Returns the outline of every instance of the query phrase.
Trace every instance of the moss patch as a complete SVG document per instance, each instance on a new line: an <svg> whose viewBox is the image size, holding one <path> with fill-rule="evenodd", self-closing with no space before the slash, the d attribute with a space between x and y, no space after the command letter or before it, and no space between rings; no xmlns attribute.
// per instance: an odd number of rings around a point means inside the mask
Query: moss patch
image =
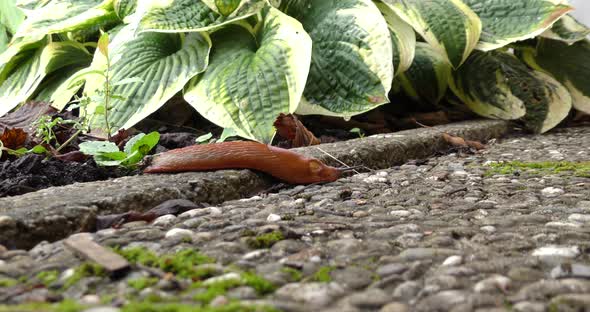
<svg viewBox="0 0 590 312"><path fill-rule="evenodd" d="M143 277L144 278L140 278L129 280L128 279L127 284L138 291L140 291L148 287L150 287L156 284L157 284L158 280L157 278L153 278Z"/></svg>
<svg viewBox="0 0 590 312"><path fill-rule="evenodd" d="M82 311L86 309L86 307L80 305L74 301L70 300L65 300L60 303L55 304L41 303L37 303L18 305L13 306L9 305L0 305L0 312L13 312L17 311L22 312L78 312Z"/></svg>
<svg viewBox="0 0 590 312"><path fill-rule="evenodd" d="M250 248L255 249L263 249L272 247L277 242L285 239L283 233L279 231L273 231L273 232L262 234L252 238L249 238L246 242Z"/></svg>
<svg viewBox="0 0 590 312"><path fill-rule="evenodd" d="M101 266L97 264L89 263L83 263L75 269L74 274L68 278L63 287L65 289L67 289L79 282L82 279L86 277L97 276L106 276L106 270Z"/></svg>
<svg viewBox="0 0 590 312"><path fill-rule="evenodd" d="M19 281L15 279L0 279L0 287L11 287L16 285L19 284Z"/></svg>
<svg viewBox="0 0 590 312"><path fill-rule="evenodd" d="M47 271L39 272L36 276L37 279L46 287L47 287L54 282L59 278L59 272L55 270L50 270L52 271Z"/></svg>
<svg viewBox="0 0 590 312"><path fill-rule="evenodd" d="M331 275L329 274L337 268L330 266L325 266L323 267L322 267L311 277L312 281L318 282L322 282L327 283L332 281Z"/></svg>
<svg viewBox="0 0 590 312"><path fill-rule="evenodd" d="M211 273L210 270L197 269L196 266L209 263L214 263L215 259L209 257L198 252L197 250L189 249L182 250L174 254L167 254L159 257L151 251L145 248L132 248L128 249L115 249L115 251L132 263L139 263L146 266L155 267L159 268L166 272L172 273L183 278L190 278L194 280L199 280L207 276Z"/></svg>
<svg viewBox="0 0 590 312"><path fill-rule="evenodd" d="M281 271L287 274L289 274L291 283L292 282L299 282L303 277L303 275L301 271L289 267L285 267L281 269Z"/></svg>
<svg viewBox="0 0 590 312"><path fill-rule="evenodd" d="M571 162L567 161L553 162L533 162L527 163L519 161L495 163L489 165L489 168L485 174L487 176L498 174L507 175L512 175L518 172L524 171L541 174L558 174L562 172L568 172L579 177L590 177L590 162Z"/></svg>

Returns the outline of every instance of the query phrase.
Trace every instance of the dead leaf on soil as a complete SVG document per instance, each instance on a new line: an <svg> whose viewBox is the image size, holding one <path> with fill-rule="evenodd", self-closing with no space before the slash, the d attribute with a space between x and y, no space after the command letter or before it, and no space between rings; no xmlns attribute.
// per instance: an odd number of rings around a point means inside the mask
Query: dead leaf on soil
<svg viewBox="0 0 590 312"><path fill-rule="evenodd" d="M15 111L8 114L0 118L0 128L21 128L30 135L33 135L35 131L32 126L34 122L44 115L54 115L58 111L51 107L49 103L45 102L40 102L30 101L25 104Z"/></svg>
<svg viewBox="0 0 590 312"><path fill-rule="evenodd" d="M10 129L6 128L0 136L0 141L2 141L4 147L15 150L19 148L24 146L28 136L26 132L21 128L12 128Z"/></svg>
<svg viewBox="0 0 590 312"><path fill-rule="evenodd" d="M273 125L277 130L278 134L282 137L290 141L292 147L294 148L320 144L320 140L315 137L313 133L308 130L293 114L288 114L288 115L281 113L275 121Z"/></svg>

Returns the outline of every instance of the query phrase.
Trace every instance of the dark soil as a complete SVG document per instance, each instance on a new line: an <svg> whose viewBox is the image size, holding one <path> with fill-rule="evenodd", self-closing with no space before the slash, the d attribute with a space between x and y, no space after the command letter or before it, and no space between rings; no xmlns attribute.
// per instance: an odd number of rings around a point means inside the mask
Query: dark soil
<svg viewBox="0 0 590 312"><path fill-rule="evenodd" d="M0 197L19 195L35 191L54 186L61 186L79 182L87 182L119 177L132 174L133 172L121 169L103 168L97 166L92 159L82 163L74 162L67 162L59 160L46 160L44 156L32 154L11 161L9 160L0 163Z"/></svg>

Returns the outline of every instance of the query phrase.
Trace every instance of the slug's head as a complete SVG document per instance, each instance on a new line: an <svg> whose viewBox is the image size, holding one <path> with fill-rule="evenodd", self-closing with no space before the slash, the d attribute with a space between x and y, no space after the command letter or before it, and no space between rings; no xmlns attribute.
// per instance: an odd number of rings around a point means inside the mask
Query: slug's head
<svg viewBox="0 0 590 312"><path fill-rule="evenodd" d="M311 179L309 179L314 181L310 183L331 182L335 181L341 177L342 171L336 168L326 165L320 161L316 159L311 159L308 163L308 170L309 170L308 174Z"/></svg>

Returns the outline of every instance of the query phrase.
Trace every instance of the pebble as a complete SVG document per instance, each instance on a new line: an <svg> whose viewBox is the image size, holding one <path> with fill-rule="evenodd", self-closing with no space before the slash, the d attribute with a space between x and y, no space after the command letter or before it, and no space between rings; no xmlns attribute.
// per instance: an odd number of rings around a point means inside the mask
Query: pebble
<svg viewBox="0 0 590 312"><path fill-rule="evenodd" d="M544 188L541 192L543 196L551 198L552 197L557 197L565 193L565 192L563 189L554 187L546 187L548 188Z"/></svg>
<svg viewBox="0 0 590 312"><path fill-rule="evenodd" d="M165 216L161 216L154 220L152 224L153 226L157 226L167 228L171 227L175 222L177 218L175 215L163 215Z"/></svg>
<svg viewBox="0 0 590 312"><path fill-rule="evenodd" d="M284 300L290 300L301 303L308 306L313 307L316 309L324 307L341 297L347 292L337 283L332 282L330 283L293 283L285 285L276 291L275 296Z"/></svg>
<svg viewBox="0 0 590 312"><path fill-rule="evenodd" d="M192 239L194 232L190 230L186 229L175 228L166 232L165 237L168 238L175 238L180 237Z"/></svg>
<svg viewBox="0 0 590 312"><path fill-rule="evenodd" d="M572 259L577 257L581 254L579 246L546 246L536 249L532 252L532 256L537 257L542 261L546 263L550 263L559 262L563 259Z"/></svg>
<svg viewBox="0 0 590 312"><path fill-rule="evenodd" d="M280 215L274 214L269 214L266 220L270 223L274 223L282 220L282 217Z"/></svg>

